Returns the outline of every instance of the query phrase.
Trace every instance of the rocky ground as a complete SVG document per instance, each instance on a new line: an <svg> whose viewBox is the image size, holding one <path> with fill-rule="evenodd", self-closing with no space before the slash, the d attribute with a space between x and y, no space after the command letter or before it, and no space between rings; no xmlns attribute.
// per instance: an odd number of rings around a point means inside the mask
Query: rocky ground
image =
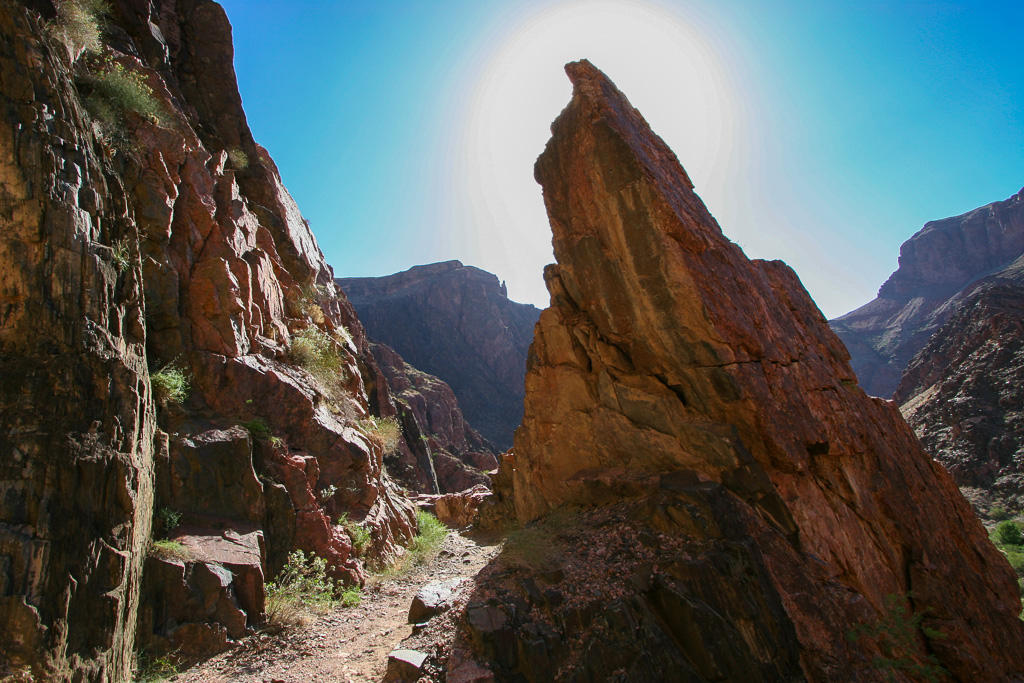
<svg viewBox="0 0 1024 683"><path fill-rule="evenodd" d="M450 532L433 562L416 567L405 575L374 580L364 591L360 605L353 608L338 607L323 615L312 617L306 624L274 636L264 633L247 639L235 649L212 658L165 679L177 683L215 683L225 681L256 683L304 683L318 681L380 681L385 675L390 654L397 646L431 652L433 661L445 658L444 648L450 640L451 621L443 614L431 619L425 627L415 629L407 623L411 602L422 587L430 581L463 578L455 593L455 603L465 601L475 588L475 576L498 553L500 546L477 542L458 532Z"/></svg>

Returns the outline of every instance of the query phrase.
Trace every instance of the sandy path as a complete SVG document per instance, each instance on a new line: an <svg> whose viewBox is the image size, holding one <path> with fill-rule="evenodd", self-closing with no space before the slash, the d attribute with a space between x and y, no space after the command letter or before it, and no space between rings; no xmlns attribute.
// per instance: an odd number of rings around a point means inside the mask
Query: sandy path
<svg viewBox="0 0 1024 683"><path fill-rule="evenodd" d="M226 681L261 683L307 683L317 681L380 681L385 673L388 655L397 644L413 632L406 622L410 603L420 588L428 581L456 577L473 577L498 553L498 546L482 546L456 532L450 532L433 563L416 568L403 577L385 580L364 591L361 604L354 608L338 608L307 623L276 636L259 635L249 638L234 650L221 654L169 679L178 683L214 683ZM466 582L458 589L460 594L470 591L472 582Z"/></svg>

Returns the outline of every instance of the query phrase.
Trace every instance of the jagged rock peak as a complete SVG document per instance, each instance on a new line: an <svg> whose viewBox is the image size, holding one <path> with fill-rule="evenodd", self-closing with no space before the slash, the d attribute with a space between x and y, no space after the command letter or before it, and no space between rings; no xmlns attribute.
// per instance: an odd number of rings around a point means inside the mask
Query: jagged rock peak
<svg viewBox="0 0 1024 683"><path fill-rule="evenodd" d="M594 605L604 620L640 622L673 633L658 643L701 642L701 647L660 657L700 671L691 680L718 680L739 661L747 680L883 680L869 663L881 652L871 639L847 640L851 624L885 622L890 597L909 599L925 625L946 635L935 639L920 631L907 655L925 664L930 653L960 680L1002 681L1024 674L1016 579L944 469L925 454L894 404L869 397L855 385L845 350L791 269L781 262L751 261L727 239L695 193L676 157L604 74L585 61L566 67L574 86L572 101L552 125L552 136L535 167L550 220L557 263L544 272L553 303L541 315L528 363L524 419L515 437L511 497L520 520L536 519L558 505L634 505L630 517L672 537L654 545L687 549L642 582L659 588L618 605ZM745 576L764 581L740 591L720 570L741 546ZM685 604L696 613L724 615L724 622L697 619L681 625L664 605ZM620 664L642 681L647 664L638 659ZM767 598L759 607L742 602L748 588ZM741 628L746 619L765 627L756 634ZM517 629L524 617L508 614Z"/></svg>

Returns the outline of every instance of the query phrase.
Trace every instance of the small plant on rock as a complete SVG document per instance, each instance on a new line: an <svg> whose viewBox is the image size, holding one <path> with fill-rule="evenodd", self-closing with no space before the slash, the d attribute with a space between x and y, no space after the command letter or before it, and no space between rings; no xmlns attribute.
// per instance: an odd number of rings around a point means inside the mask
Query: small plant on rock
<svg viewBox="0 0 1024 683"><path fill-rule="evenodd" d="M102 30L103 18L110 14L110 5L103 0L60 0L54 4L58 16L49 24L49 33L67 44L75 54L80 52L95 53L102 49Z"/></svg>
<svg viewBox="0 0 1024 683"><path fill-rule="evenodd" d="M236 170L245 170L249 165L249 156L239 147L233 147L227 151L228 160Z"/></svg>
<svg viewBox="0 0 1024 683"><path fill-rule="evenodd" d="M165 507L159 509L157 515L165 533L169 532L179 526L181 519L181 513L171 508Z"/></svg>
<svg viewBox="0 0 1024 683"><path fill-rule="evenodd" d="M356 555L362 556L369 547L371 543L372 539L370 531L361 524L350 519L347 512L341 515L337 520L337 524L343 527L350 538Z"/></svg>
<svg viewBox="0 0 1024 683"><path fill-rule="evenodd" d="M360 426L375 438L380 444L385 455L392 453L398 448L402 434L401 426L395 417L388 417L370 416L360 421Z"/></svg>
<svg viewBox="0 0 1024 683"><path fill-rule="evenodd" d="M885 673L887 680L898 680L900 673L910 674L931 682L938 682L947 672L934 654L915 654L918 649L918 633L929 639L947 638L945 633L921 625L926 611L914 613L909 607L909 596L890 594L885 597L885 613L874 623L857 625L848 634L848 639L853 643L864 637L873 640L881 654L872 658L872 666Z"/></svg>
<svg viewBox="0 0 1024 683"><path fill-rule="evenodd" d="M295 363L308 371L328 388L333 388L344 379L344 363L336 342L328 335L317 327L309 327L293 336L290 351L290 356Z"/></svg>
<svg viewBox="0 0 1024 683"><path fill-rule="evenodd" d="M112 259L116 268L121 272L129 270L131 265L130 256L130 248L127 239L122 238L114 242L112 246Z"/></svg>
<svg viewBox="0 0 1024 683"><path fill-rule="evenodd" d="M190 391L190 376L173 362L152 373L150 378L155 400L159 405L164 406L171 404L180 404L186 400Z"/></svg>
<svg viewBox="0 0 1024 683"><path fill-rule="evenodd" d="M169 540L160 540L154 541L151 547L151 555L165 559L170 559L186 561L193 559L193 555L189 548L177 541Z"/></svg>
<svg viewBox="0 0 1024 683"><path fill-rule="evenodd" d="M287 563L278 575L275 581L266 585L266 612L268 629L278 632L288 627L302 624L309 612L324 612L336 603L344 592L341 586L327 576L326 560L311 553L308 557L303 551L297 550L289 554Z"/></svg>

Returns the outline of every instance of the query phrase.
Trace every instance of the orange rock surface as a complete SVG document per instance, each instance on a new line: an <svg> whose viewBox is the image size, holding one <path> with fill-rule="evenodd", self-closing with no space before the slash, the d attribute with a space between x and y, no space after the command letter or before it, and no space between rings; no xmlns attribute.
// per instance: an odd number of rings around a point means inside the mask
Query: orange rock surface
<svg viewBox="0 0 1024 683"><path fill-rule="evenodd" d="M724 236L673 153L604 74L584 60L565 67L574 85L573 99L552 126L552 137L535 168L551 223L556 264L545 270L552 305L542 313L528 361L524 420L515 437L514 506L521 520L531 520L562 504L602 505L637 494L657 475L684 470L721 485L745 512L743 538L754 538L800 644L800 668L810 680L845 680L877 651L846 639L852 625L883 617L886 595L910 596L911 607L945 638L916 634L918 657L930 652L960 681L1006 681L1024 674L1024 633L1015 577L946 472L925 454L893 403L869 397L857 387L848 354L791 269L781 262L750 260ZM702 528L680 532L700 536Z"/></svg>

